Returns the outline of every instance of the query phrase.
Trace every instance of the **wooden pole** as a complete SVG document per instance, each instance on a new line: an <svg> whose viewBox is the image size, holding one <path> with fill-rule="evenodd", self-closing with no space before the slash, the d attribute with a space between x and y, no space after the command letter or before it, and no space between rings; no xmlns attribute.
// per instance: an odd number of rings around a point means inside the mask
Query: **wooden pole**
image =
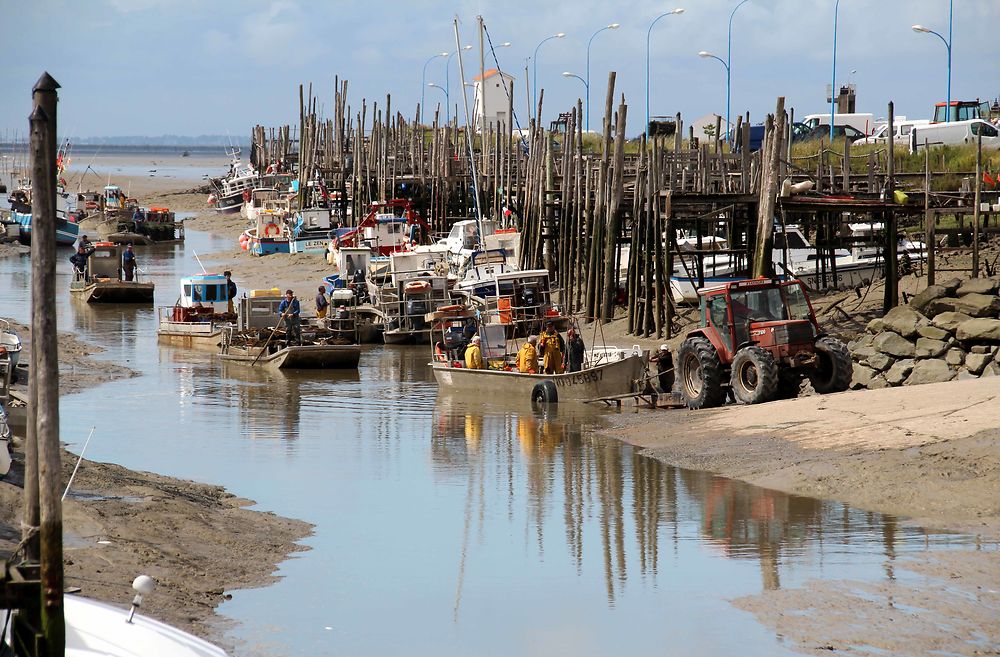
<svg viewBox="0 0 1000 657"><path fill-rule="evenodd" d="M894 151L894 141L892 137L894 129L894 104L890 101L888 105L887 146L887 177L885 189L885 200L887 207L884 220L885 233L884 238L885 282L883 305L883 312L887 313L898 304L898 285L896 223L896 215L893 207L894 199L894 170L895 166Z"/></svg>
<svg viewBox="0 0 1000 657"><path fill-rule="evenodd" d="M928 286L935 284L936 262L935 263L936 241L936 220L935 213L930 209L931 195L930 152L925 140L925 202L924 206L925 216L925 246L927 250L927 282Z"/></svg>
<svg viewBox="0 0 1000 657"><path fill-rule="evenodd" d="M34 109L31 116L32 202L32 348L36 369L30 373L35 380L35 435L38 453L39 530L41 589L41 628L46 655L60 657L65 654L65 625L63 611L63 564L59 411L58 347L55 300L56 254L56 172L57 134L56 112L58 83L45 72L33 88Z"/></svg>
<svg viewBox="0 0 1000 657"><path fill-rule="evenodd" d="M773 122L769 121L766 133L766 146L764 158L758 210L756 243L753 266L753 277L772 276L772 260L773 231L777 192L780 186L778 171L785 125L784 97L779 97Z"/></svg>
<svg viewBox="0 0 1000 657"><path fill-rule="evenodd" d="M973 226L972 274L972 278L978 278L979 274L980 256L980 248L979 239L981 216L981 191L983 174L982 171L982 136L981 131L977 135L976 170L974 201Z"/></svg>

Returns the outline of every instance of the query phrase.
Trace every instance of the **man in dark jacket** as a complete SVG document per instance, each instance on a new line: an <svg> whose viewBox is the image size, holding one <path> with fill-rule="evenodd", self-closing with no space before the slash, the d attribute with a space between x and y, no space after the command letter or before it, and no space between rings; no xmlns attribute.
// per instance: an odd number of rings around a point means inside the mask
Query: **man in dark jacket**
<svg viewBox="0 0 1000 657"><path fill-rule="evenodd" d="M81 244L74 255L70 257L70 262L73 264L77 280L87 280L87 265L89 258L96 250L92 247L88 248Z"/></svg>
<svg viewBox="0 0 1000 657"><path fill-rule="evenodd" d="M585 348L584 342L574 328L569 328L567 332L566 366L567 372L576 372L581 371L584 360Z"/></svg>
<svg viewBox="0 0 1000 657"><path fill-rule="evenodd" d="M286 333L286 341L290 345L294 342L302 345L301 329L300 304L298 299L294 295L292 289L286 290L285 297L279 305L278 310L279 314L285 317Z"/></svg>
<svg viewBox="0 0 1000 657"><path fill-rule="evenodd" d="M232 272L227 270L223 272L226 279L228 299L228 306L227 310L229 314L234 314L234 301L236 298L238 293L238 289L236 285L232 280Z"/></svg>

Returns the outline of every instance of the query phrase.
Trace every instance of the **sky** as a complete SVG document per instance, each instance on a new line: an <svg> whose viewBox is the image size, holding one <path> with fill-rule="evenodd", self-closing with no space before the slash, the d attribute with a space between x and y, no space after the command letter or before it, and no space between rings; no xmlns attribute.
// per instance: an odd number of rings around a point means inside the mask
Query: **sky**
<svg viewBox="0 0 1000 657"><path fill-rule="evenodd" d="M424 90L429 114L445 95L421 84L424 63L436 53L456 49L452 21L458 17L462 44L475 45L465 63L467 81L479 72L476 15L482 15L493 44L512 43L495 51L502 69L515 76L515 111L523 125L527 111L525 77L537 63L537 86L545 91L543 122L570 108L585 90L581 81L560 75L567 70L586 78L587 42L599 28L617 21L621 28L599 32L591 46L591 129L599 129L609 70L617 71L616 98L623 94L629 106L628 136L641 133L645 119L646 35L651 20L679 5L686 12L661 19L650 34L650 114L683 114L687 122L712 112L725 115L726 77L722 63L696 56L703 49L726 58L728 17L738 0L669 0L670 4L640 0L505 1L451 0L0 0L0 16L7 18L0 48L0 136L27 129L32 84L47 70L60 84L59 127L63 136L248 134L252 126L298 123L298 84L311 82L322 107L332 113L334 76L349 80L349 102L356 112L364 98L383 106L388 92L395 108L412 118ZM840 0L836 80L858 85L858 111L883 116L891 99L897 115L926 119L946 94L946 47L935 35L913 33L911 25L919 22L948 36L948 0ZM734 14L732 42L732 114L750 111L752 123L761 122L782 94L797 117L830 110L824 96L831 79L834 0L750 0ZM1000 47L996 39L1000 10L999 0L954 0L952 99L991 99L1000 95ZM434 58L426 67L426 81L445 86L445 58ZM451 104L460 101L457 58L451 59ZM536 62L530 60L539 41L559 31L567 36L541 44Z"/></svg>

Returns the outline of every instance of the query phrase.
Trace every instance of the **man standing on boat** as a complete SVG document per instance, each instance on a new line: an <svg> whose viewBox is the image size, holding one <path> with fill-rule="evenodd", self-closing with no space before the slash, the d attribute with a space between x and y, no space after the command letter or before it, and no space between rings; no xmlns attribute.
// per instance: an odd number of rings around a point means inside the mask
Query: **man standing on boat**
<svg viewBox="0 0 1000 657"><path fill-rule="evenodd" d="M235 283L231 280L232 272L227 270L223 272L226 279L228 300L228 305L227 312L230 314L234 314L234 299L237 297L238 289Z"/></svg>
<svg viewBox="0 0 1000 657"><path fill-rule="evenodd" d="M480 345L481 339L479 335L475 335L466 349L465 354L465 358L466 368L471 369L484 369L482 354Z"/></svg>
<svg viewBox="0 0 1000 657"><path fill-rule="evenodd" d="M517 365L519 373L532 374L538 374L538 356L536 348L537 336L531 335L520 349L517 358Z"/></svg>
<svg viewBox="0 0 1000 657"><path fill-rule="evenodd" d="M130 282L135 280L135 272L137 265L133 246L130 242L126 247L125 251L122 256L122 265L124 272L124 280Z"/></svg>
<svg viewBox="0 0 1000 657"><path fill-rule="evenodd" d="M571 327L567 332L567 340L566 365L568 372L581 372L584 359L585 347L583 340L577 333L575 329Z"/></svg>
<svg viewBox="0 0 1000 657"><path fill-rule="evenodd" d="M561 374L563 371L563 339L555 329L553 321L550 320L545 323L545 328L540 337L541 346L541 351L543 358L543 366L545 374Z"/></svg>
<svg viewBox="0 0 1000 657"><path fill-rule="evenodd" d="M95 251L95 247L86 247L81 243L78 247L76 253L69 258L74 267L77 280L87 280L87 265L89 258Z"/></svg>
<svg viewBox="0 0 1000 657"><path fill-rule="evenodd" d="M285 297L279 305L278 310L279 314L284 317L286 330L286 340L289 345L296 341L300 346L302 342L301 333L300 302L294 295L292 289L286 290Z"/></svg>
<svg viewBox="0 0 1000 657"><path fill-rule="evenodd" d="M318 286L318 292L315 298L316 310L316 314L317 318L322 319L326 317L327 311L330 304L326 296L324 286Z"/></svg>

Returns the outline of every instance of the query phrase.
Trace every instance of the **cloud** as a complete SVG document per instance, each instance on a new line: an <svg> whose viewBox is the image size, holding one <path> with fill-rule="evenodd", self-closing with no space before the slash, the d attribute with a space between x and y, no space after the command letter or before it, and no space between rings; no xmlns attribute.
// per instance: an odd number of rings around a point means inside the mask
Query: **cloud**
<svg viewBox="0 0 1000 657"><path fill-rule="evenodd" d="M304 61L310 60L320 55L326 50L324 41L330 37L312 27L319 24L304 13L297 3L291 0L275 0L263 11L249 15L242 21L240 33L241 46L245 53L258 63L287 65L289 60Z"/></svg>

